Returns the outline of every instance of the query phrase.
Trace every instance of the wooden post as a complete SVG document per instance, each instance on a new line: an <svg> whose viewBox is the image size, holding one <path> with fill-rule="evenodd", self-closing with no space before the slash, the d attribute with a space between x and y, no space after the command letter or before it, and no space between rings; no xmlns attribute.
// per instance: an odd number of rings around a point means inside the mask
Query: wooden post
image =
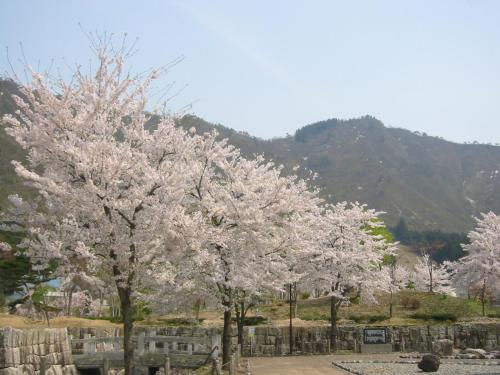
<svg viewBox="0 0 500 375"><path fill-rule="evenodd" d="M211 350L213 350L212 354L212 358L214 359L218 358L221 347L221 336L219 335L215 335L211 337ZM213 349L216 348L215 350Z"/></svg>
<svg viewBox="0 0 500 375"><path fill-rule="evenodd" d="M89 354L90 352L90 343L88 342L84 342L83 347L83 354ZM90 339L91 337L91 335L89 334L84 334L84 339Z"/></svg>
<svg viewBox="0 0 500 375"><path fill-rule="evenodd" d="M250 363L248 359L246 360L245 371L245 375L251 375L250 367Z"/></svg>
<svg viewBox="0 0 500 375"><path fill-rule="evenodd" d="M121 349L121 340L118 338L114 338L112 342L113 351L116 352L120 351Z"/></svg>
<svg viewBox="0 0 500 375"><path fill-rule="evenodd" d="M164 357L166 358L165 359L164 366L165 375L171 375L170 363L170 359L168 355Z"/></svg>
<svg viewBox="0 0 500 375"><path fill-rule="evenodd" d="M109 359L105 358L103 362L103 375L108 375L110 367Z"/></svg>
<svg viewBox="0 0 500 375"><path fill-rule="evenodd" d="M215 358L212 363L213 363L212 370L212 375L221 375L221 366L218 358Z"/></svg>
<svg viewBox="0 0 500 375"><path fill-rule="evenodd" d="M144 337L145 339L145 334L146 333L142 332L140 334L139 332L137 343L137 354L140 355L144 355L145 343Z"/></svg>
<svg viewBox="0 0 500 375"><path fill-rule="evenodd" d="M150 339L149 341L149 345L148 346L149 352L153 353L156 352L156 341ZM150 337L155 337L156 335L156 330L153 330L151 333Z"/></svg>
<svg viewBox="0 0 500 375"><path fill-rule="evenodd" d="M41 356L40 359L40 375L45 375L47 370L47 360L45 356Z"/></svg>
<svg viewBox="0 0 500 375"><path fill-rule="evenodd" d="M236 359L236 368L237 370L240 366L241 350L241 344L237 344Z"/></svg>
<svg viewBox="0 0 500 375"><path fill-rule="evenodd" d="M229 371L229 375L236 375L235 366L235 358L234 354L231 354L230 356Z"/></svg>

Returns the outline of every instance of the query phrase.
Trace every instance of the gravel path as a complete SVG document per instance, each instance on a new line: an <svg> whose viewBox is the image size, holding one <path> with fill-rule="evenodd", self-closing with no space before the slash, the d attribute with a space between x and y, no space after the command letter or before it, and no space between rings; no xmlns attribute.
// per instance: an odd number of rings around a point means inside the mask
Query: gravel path
<svg viewBox="0 0 500 375"><path fill-rule="evenodd" d="M370 375L425 375L417 366L419 359L403 359L399 357L399 353L377 355L364 354L348 355L327 355L280 357L257 357L249 358L252 375ZM458 360L444 359L438 372L432 373L438 375L500 375L500 360ZM335 362L338 366L333 365Z"/></svg>
<svg viewBox="0 0 500 375"><path fill-rule="evenodd" d="M416 363L346 363L340 362L334 362L342 368L348 370L352 373L358 375L410 375L417 374L421 375L424 373L418 368ZM475 364L453 363L446 362L448 363L442 363L438 371L431 374L442 375L482 375L491 374L500 375L500 364L493 365Z"/></svg>

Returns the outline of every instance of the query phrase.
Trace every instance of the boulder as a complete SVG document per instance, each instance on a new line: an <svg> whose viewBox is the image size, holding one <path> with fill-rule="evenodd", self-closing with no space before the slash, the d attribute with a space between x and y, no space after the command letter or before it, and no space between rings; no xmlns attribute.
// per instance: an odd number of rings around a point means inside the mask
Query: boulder
<svg viewBox="0 0 500 375"><path fill-rule="evenodd" d="M465 348L465 353L468 354L474 355L475 357L480 359L484 359L487 352L484 350L483 349L467 348L466 350Z"/></svg>
<svg viewBox="0 0 500 375"><path fill-rule="evenodd" d="M439 339L441 340L437 340L432 343L432 353L442 357L443 356L451 356L453 353L453 343L451 340L447 339Z"/></svg>
<svg viewBox="0 0 500 375"><path fill-rule="evenodd" d="M420 369L424 372L434 372L438 371L440 365L440 361L439 357L433 354L427 354L423 356L421 360L418 364L418 368Z"/></svg>

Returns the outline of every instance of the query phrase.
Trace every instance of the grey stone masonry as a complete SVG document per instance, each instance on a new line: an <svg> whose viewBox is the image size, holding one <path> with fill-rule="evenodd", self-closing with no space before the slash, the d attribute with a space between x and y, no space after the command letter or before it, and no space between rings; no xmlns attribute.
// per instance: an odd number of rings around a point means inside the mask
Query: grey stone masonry
<svg viewBox="0 0 500 375"><path fill-rule="evenodd" d="M422 326L410 326L384 327L387 331L387 343L392 344L392 351L403 352L431 352L436 348L438 340L451 340L456 349L479 348L490 350L500 347L500 323L492 323L470 324L464 323L443 326L426 325ZM288 327L259 326L245 329L244 342L242 348L243 356L277 356L289 354L289 334ZM330 348L330 327L326 326L316 327L297 327L293 329L294 352L304 354L319 354L328 352ZM337 345L339 350L359 351L363 338L363 326L338 326Z"/></svg>
<svg viewBox="0 0 500 375"><path fill-rule="evenodd" d="M118 337L122 335L120 328L98 328L38 329L20 330L9 328L0 328L0 375L40 375L42 364L45 369L45 375L76 375L76 369L71 355L81 354L84 350L76 344L77 339L84 339L88 337ZM380 327L386 329L387 342L396 352L448 352L453 349L478 348L493 350L500 347L500 322L478 324L461 323L452 325L396 326ZM243 356L278 356L290 354L288 327L267 326L245 327L242 351ZM221 334L221 328L193 327L135 327L134 335L153 336L166 336L199 338L192 348L192 354L206 352L205 340L211 348L209 338ZM295 327L293 331L294 352L298 354L321 354L330 352L330 329L327 325L313 327ZM338 349L358 352L361 348L364 326L339 326L338 331ZM233 327L233 343L236 348L236 327ZM178 343L169 343L183 350L181 338ZM148 349L153 345L155 350L165 349L150 343ZM95 347L98 352L107 348ZM70 339L75 339L72 349ZM103 341L102 345L112 345Z"/></svg>
<svg viewBox="0 0 500 375"><path fill-rule="evenodd" d="M0 375L40 375L42 366L46 375L76 375L77 371L72 361L71 348L67 333L65 329L37 329L21 330L10 328L0 328Z"/></svg>

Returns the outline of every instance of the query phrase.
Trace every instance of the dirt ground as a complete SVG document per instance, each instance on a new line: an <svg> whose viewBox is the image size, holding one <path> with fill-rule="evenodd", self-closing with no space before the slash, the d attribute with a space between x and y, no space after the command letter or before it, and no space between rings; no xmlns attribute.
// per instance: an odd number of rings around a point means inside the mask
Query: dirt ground
<svg viewBox="0 0 500 375"><path fill-rule="evenodd" d="M97 328L106 327L118 327L120 326L105 320L93 320L74 317L58 317L50 320L50 328L80 327ZM47 327L47 322L45 321L32 320L21 316L5 314L0 314L0 328L5 327L9 327L21 329L30 328L42 328Z"/></svg>
<svg viewBox="0 0 500 375"><path fill-rule="evenodd" d="M391 359L393 360L398 357L398 353L394 354L389 354L375 355L371 354L343 355L342 354L332 355L299 356L285 357L258 357L250 358L250 367L253 375L347 375L349 373L332 365L332 361L337 361L359 359Z"/></svg>
<svg viewBox="0 0 500 375"><path fill-rule="evenodd" d="M57 317L50 320L50 327L54 328L75 327L101 328L110 327L119 327L122 325L112 323L106 320L94 320L75 317ZM0 327L9 327L21 329L26 328L34 328L47 327L47 322L39 320L32 320L25 317L0 313ZM200 315L204 318L202 326L212 327L217 326L222 326L223 322L218 312L205 312ZM296 327L303 327L323 325L328 325L328 322L314 321L307 321L299 319L293 319L293 325ZM273 325L278 326L288 326L289 322L288 320L279 320L273 321ZM148 325L141 322L137 322L137 326Z"/></svg>

